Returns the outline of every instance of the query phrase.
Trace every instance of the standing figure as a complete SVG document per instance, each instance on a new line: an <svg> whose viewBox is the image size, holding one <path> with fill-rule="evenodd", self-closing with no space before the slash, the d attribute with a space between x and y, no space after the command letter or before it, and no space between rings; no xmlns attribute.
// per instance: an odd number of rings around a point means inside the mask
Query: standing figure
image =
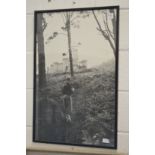
<svg viewBox="0 0 155 155"><path fill-rule="evenodd" d="M74 91L74 88L72 87L70 78L67 78L65 82L65 84L62 89L63 99L65 113L66 117L66 121L69 122L71 122L71 118L72 108L72 95Z"/></svg>

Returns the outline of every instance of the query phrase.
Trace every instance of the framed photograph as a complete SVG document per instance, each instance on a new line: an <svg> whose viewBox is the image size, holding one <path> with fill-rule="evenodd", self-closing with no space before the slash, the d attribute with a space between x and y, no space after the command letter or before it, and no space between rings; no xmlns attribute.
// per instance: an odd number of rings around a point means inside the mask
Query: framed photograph
<svg viewBox="0 0 155 155"><path fill-rule="evenodd" d="M35 11L34 44L34 88L33 127L33 141L36 142L58 144L78 146L84 146L117 149L117 116L118 82L118 48L119 12L119 6L111 6L109 7L79 8L73 9Z"/></svg>

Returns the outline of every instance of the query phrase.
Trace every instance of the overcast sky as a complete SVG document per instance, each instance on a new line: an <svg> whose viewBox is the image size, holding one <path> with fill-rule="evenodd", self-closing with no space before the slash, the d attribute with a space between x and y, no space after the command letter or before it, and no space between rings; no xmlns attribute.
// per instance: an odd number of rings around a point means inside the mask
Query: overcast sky
<svg viewBox="0 0 155 155"><path fill-rule="evenodd" d="M84 60L84 59L88 61L88 67L91 67L99 65L104 62L108 62L109 60L114 59L113 51L112 50L109 44L105 39L96 29L97 25L95 20L92 14L87 18L78 18L79 22L79 28L75 28L71 27L71 38L72 42L73 50L76 49L78 53L78 56L79 60ZM68 49L67 36L62 34L63 35L59 35L47 43L45 43L45 53L46 63L46 67L55 62L62 62L62 53L68 53ZM50 16L46 14L44 14L45 19L48 24L44 32L44 41L46 42L47 41L49 36L54 32L62 33L66 33L65 31L61 30L61 27L64 26L61 13L54 13ZM96 12L100 21L100 23L103 23L103 16L99 13ZM76 48L74 46L78 44L80 41L81 45ZM74 16L78 15L76 14L78 13L74 12Z"/></svg>

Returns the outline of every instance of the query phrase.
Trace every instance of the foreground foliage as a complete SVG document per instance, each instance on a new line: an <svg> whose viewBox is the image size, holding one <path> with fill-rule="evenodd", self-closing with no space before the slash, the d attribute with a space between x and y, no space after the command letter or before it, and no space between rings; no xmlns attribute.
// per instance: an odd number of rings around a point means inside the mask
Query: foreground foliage
<svg viewBox="0 0 155 155"><path fill-rule="evenodd" d="M110 145L110 146L114 144L115 122L115 73L112 71L108 71L106 72L98 70L93 69L88 72L80 73L76 74L74 79L72 80L72 84L75 89L74 93L72 97L73 101L73 110L71 116L71 122L66 122L66 117L64 113L64 106L62 100L62 90L64 79L64 75L48 75L48 80L46 88L42 90L38 90L39 97L37 101L39 106L38 114L39 118L37 122L38 122L38 136L39 140L44 141L60 143L82 144L91 145ZM110 143L108 144L103 143L103 138L109 139Z"/></svg>

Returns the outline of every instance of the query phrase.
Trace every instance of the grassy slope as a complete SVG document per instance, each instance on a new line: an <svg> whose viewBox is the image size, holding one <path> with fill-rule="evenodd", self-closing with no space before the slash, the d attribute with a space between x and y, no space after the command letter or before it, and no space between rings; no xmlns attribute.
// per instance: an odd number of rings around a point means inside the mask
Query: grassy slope
<svg viewBox="0 0 155 155"><path fill-rule="evenodd" d="M62 90L64 79L64 75L59 75L54 77L49 74L48 81L46 97L46 102L44 105L41 100L40 104L42 105L42 114L44 119L41 124L42 132L41 136L44 141L53 141L58 142L64 141L65 143L82 144L80 143L86 144L103 145L102 140L103 137L110 139L112 146L114 141L114 132L115 110L114 112L115 106L115 75L113 71L109 72L110 71L103 72L103 67L99 70L94 70L90 72L76 74L74 80L72 81L74 88L75 86L75 91L73 95L73 107L72 122L67 124L63 110L64 106L63 107L61 88Z"/></svg>

